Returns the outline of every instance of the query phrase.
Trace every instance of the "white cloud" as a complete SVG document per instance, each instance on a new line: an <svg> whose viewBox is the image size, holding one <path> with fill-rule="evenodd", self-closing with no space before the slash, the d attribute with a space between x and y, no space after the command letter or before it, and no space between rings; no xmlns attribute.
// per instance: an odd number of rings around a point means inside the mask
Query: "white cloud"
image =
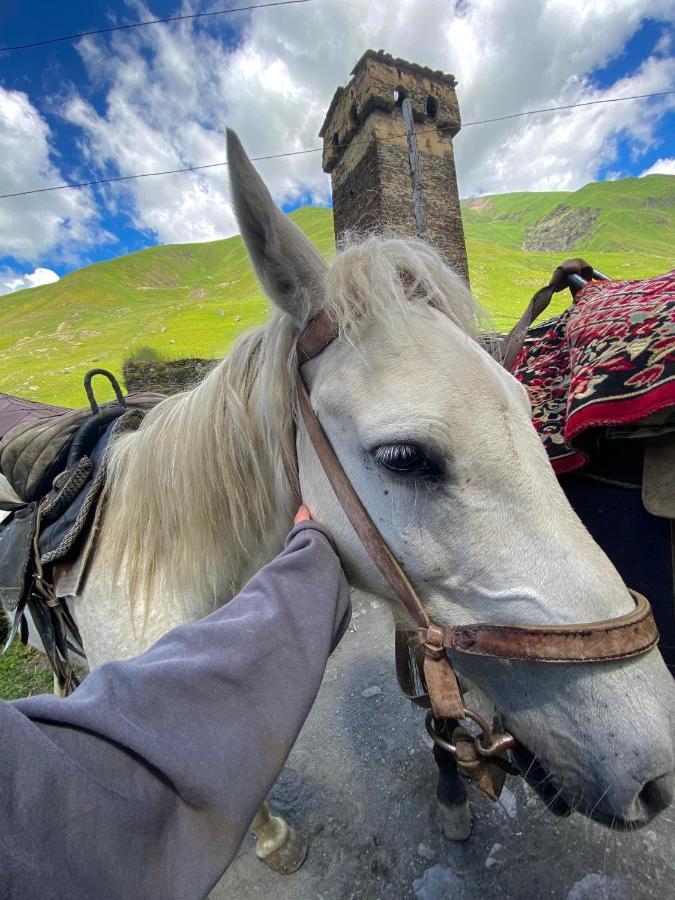
<svg viewBox="0 0 675 900"><path fill-rule="evenodd" d="M648 168L642 172L641 171L640 177L653 174L658 174L675 175L675 157L663 158L659 159Z"/></svg>
<svg viewBox="0 0 675 900"><path fill-rule="evenodd" d="M67 253L93 240L90 228L96 214L91 196L86 191L57 191L57 192L0 200L0 254L35 263L45 253ZM25 93L0 87L0 194L11 193L62 183L65 179L50 157L50 128Z"/></svg>
<svg viewBox="0 0 675 900"><path fill-rule="evenodd" d="M252 156L319 146L318 131L335 88L347 81L351 68L367 47L382 47L396 55L456 74L459 80L458 95L465 122L518 111L665 89L675 80L675 63L664 39L638 71L603 90L594 85L592 72L619 55L644 18L667 21L672 11L669 0L480 0L452 3L447 0L399 0L393 9L387 0L346 0L259 10L248 15L154 27L116 34L108 43L99 38L82 40L79 49L92 81L106 93L105 111L100 115L83 96L73 93L63 109L66 119L83 130L82 150L91 169L119 175L209 163L224 158L224 126L236 128ZM518 190L573 189L595 178L601 166L615 164L619 137L628 138L636 156L655 146L656 127L665 110L675 105L672 97L654 101L633 101L464 129L454 141L461 195ZM135 225L166 241L207 240L235 231L224 168L202 173L143 179L108 189L107 198L128 208ZM317 153L259 163L260 169L278 203L308 194L315 203L329 199L330 186ZM228 50L216 29L236 25L240 30L235 48ZM149 8L135 3L135 14L150 15Z"/></svg>
<svg viewBox="0 0 675 900"><path fill-rule="evenodd" d="M56 282L59 278L58 274L49 268L38 267L33 272L24 274L19 274L10 270L0 271L0 295L6 294L27 288L35 287Z"/></svg>

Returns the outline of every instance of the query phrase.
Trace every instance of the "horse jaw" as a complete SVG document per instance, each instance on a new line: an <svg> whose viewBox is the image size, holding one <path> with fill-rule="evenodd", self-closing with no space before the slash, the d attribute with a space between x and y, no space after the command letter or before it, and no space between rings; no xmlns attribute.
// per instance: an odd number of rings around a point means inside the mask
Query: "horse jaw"
<svg viewBox="0 0 675 900"><path fill-rule="evenodd" d="M589 622L620 615L632 609L632 600L616 571L575 515L559 486L530 420L523 388L450 321L430 309L414 309L406 321L379 323L363 330L356 348L340 341L305 367L313 405L355 488L384 537L409 574L434 621L442 625L482 621L531 624ZM493 700L516 737L536 756L567 799L599 817L643 824L669 801L674 760L675 688L657 651L627 662L566 666L455 659L457 667ZM340 509L302 429L297 440L303 495L316 516L331 529L350 580L356 586L391 600L391 596ZM374 461L372 448L401 441L422 444L442 460L446 476L435 484L390 474Z"/></svg>

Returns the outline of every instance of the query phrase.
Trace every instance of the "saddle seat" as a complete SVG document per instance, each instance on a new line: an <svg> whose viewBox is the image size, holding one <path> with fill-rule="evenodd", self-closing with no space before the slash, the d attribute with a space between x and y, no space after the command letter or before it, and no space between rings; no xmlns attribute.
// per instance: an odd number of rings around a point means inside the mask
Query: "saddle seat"
<svg viewBox="0 0 675 900"><path fill-rule="evenodd" d="M74 458L87 450L104 427L125 410L116 400L100 405L99 416L93 418L91 408L69 409L44 405L0 395L0 471L21 500L28 502L40 499L48 493L56 476L67 467L69 456ZM146 412L163 399L163 395L150 392L138 392L125 397L126 408ZM86 428L91 421L91 429Z"/></svg>

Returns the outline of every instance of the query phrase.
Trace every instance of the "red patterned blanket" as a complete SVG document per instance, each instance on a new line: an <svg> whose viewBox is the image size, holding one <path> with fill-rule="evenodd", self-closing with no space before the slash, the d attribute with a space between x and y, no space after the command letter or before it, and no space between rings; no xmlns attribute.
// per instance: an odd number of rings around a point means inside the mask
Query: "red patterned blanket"
<svg viewBox="0 0 675 900"><path fill-rule="evenodd" d="M675 274L674 270L668 274L641 281L593 282L577 293L573 306L557 318L545 334L524 346L513 365L512 372L525 386L531 399L534 423L543 441L556 473L561 474L582 467L589 459L585 450L593 429L632 424L675 405Z"/></svg>

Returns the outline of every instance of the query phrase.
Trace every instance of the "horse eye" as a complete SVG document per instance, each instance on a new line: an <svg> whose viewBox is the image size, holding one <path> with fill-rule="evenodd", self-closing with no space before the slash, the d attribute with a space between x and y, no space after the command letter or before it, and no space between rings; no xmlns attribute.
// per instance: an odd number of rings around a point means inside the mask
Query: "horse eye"
<svg viewBox="0 0 675 900"><path fill-rule="evenodd" d="M380 445L373 450L373 457L375 461L390 471L403 475L434 479L439 477L441 473L441 466L428 456L424 450L415 444L402 443L396 444Z"/></svg>

